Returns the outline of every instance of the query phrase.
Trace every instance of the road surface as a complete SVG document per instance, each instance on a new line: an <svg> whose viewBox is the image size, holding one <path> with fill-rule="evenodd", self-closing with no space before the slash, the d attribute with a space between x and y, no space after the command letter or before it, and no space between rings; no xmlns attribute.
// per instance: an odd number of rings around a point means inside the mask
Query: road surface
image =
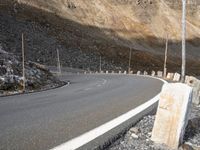
<svg viewBox="0 0 200 150"><path fill-rule="evenodd" d="M43 150L52 148L80 135L113 119L134 108L152 98L160 92L163 83L161 81L147 77L123 75L67 75L61 78L64 80L70 80L72 84L64 87L43 92L24 95L20 95L8 97L0 97L0 149L5 150Z"/></svg>

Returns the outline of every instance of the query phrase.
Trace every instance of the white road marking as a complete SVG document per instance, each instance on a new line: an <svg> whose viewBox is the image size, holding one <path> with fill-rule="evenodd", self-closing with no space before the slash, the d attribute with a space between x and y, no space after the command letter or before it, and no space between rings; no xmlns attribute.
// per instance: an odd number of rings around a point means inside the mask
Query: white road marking
<svg viewBox="0 0 200 150"><path fill-rule="evenodd" d="M83 89L86 91L93 89L91 88L85 88L87 89Z"/></svg>
<svg viewBox="0 0 200 150"><path fill-rule="evenodd" d="M67 84L59 88L62 88L60 89L68 87L70 85L69 81Z"/></svg>
<svg viewBox="0 0 200 150"><path fill-rule="evenodd" d="M112 129L116 127L126 121L140 113L154 104L159 101L159 97L160 93L159 94L155 96L155 97L143 104L128 112L106 123L79 136L68 141L67 142L60 145L52 149L53 150L74 150L81 147L82 146L88 143L98 137L102 135ZM158 79L164 82L165 84L168 83L164 80L160 79ZM104 78L104 82L106 83L107 82ZM151 77L154 78L156 77Z"/></svg>
<svg viewBox="0 0 200 150"><path fill-rule="evenodd" d="M103 79L103 84L102 82L103 85L107 83L107 80L105 79Z"/></svg>

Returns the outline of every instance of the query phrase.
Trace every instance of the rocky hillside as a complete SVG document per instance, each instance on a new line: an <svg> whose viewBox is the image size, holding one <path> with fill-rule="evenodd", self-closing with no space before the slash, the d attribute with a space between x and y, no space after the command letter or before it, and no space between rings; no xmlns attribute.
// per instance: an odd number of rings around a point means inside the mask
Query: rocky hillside
<svg viewBox="0 0 200 150"><path fill-rule="evenodd" d="M134 70L147 68L152 69L162 69L162 65L165 46L165 40L167 35L169 38L169 52L168 69L174 71L180 71L180 65L181 61L180 57L181 47L181 0L77 0L47 0L49 1L41 0L1 0L0 3L1 13L13 16L18 20L36 22L45 27L48 35L54 38L67 49L79 49L85 52L95 52L104 56L109 59L112 58L114 62L122 62L126 65L130 47L133 51L133 55L132 66ZM200 47L200 0L187 0L187 43L188 73L192 72L198 74L197 68L200 64L200 55L199 51ZM49 48L45 51L48 51L52 48Z"/></svg>
<svg viewBox="0 0 200 150"><path fill-rule="evenodd" d="M20 92L22 89L23 82L22 71L22 67L21 58L14 55L3 50L3 49L0 42L0 97L2 94L4 95L16 93ZM64 82L62 82L57 79L43 66L39 64L35 63L29 61L25 63L26 90L25 92L31 91L48 89L64 85Z"/></svg>

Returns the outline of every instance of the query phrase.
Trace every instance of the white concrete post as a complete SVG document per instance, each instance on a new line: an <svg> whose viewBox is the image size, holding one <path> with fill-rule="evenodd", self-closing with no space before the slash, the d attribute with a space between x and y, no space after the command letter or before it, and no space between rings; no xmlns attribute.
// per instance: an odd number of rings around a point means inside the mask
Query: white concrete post
<svg viewBox="0 0 200 150"><path fill-rule="evenodd" d="M174 73L168 73L167 75L167 79L172 80L173 80L174 76Z"/></svg>
<svg viewBox="0 0 200 150"><path fill-rule="evenodd" d="M144 71L144 75L148 75L147 71Z"/></svg>
<svg viewBox="0 0 200 150"><path fill-rule="evenodd" d="M173 80L174 81L179 82L180 81L181 75L179 73L175 73Z"/></svg>
<svg viewBox="0 0 200 150"><path fill-rule="evenodd" d="M163 77L163 72L161 71L157 71L157 76L161 78Z"/></svg>
<svg viewBox="0 0 200 150"><path fill-rule="evenodd" d="M185 76L187 77L186 80L187 78L186 84L190 86L191 87L193 87L192 100L193 103L197 105L199 105L200 103L200 94L199 96L200 90L200 80L197 79L197 78L190 76L191 77Z"/></svg>
<svg viewBox="0 0 200 150"><path fill-rule="evenodd" d="M155 142L160 144L164 144L166 145L172 149L178 149L179 144L181 144L184 136L185 128L188 122L188 117L191 105L192 97L192 88L185 84L179 83L173 83L169 84L164 84L160 95L159 105L158 108L154 125L151 139Z"/></svg>
<svg viewBox="0 0 200 150"><path fill-rule="evenodd" d="M153 76L155 76L155 71L152 71L151 76L155 77Z"/></svg>
<svg viewBox="0 0 200 150"><path fill-rule="evenodd" d="M141 73L141 71L137 71L137 75L140 75Z"/></svg>

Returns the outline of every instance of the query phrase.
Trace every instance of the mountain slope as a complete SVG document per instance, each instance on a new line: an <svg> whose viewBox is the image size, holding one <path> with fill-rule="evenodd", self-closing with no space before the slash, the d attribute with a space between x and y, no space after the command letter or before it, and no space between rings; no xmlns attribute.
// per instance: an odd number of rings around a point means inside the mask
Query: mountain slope
<svg viewBox="0 0 200 150"><path fill-rule="evenodd" d="M168 34L169 40L169 65L174 66L173 64L180 65L180 59L177 60L181 55L181 0L78 0L80 1L72 0L18 0L14 3L10 0L0 2L6 5L5 9L9 7L9 9L13 9L15 15L21 18L28 18L32 20L37 21L45 25L54 27L55 31L50 31L49 34L56 37L61 42L68 47L80 48L85 51L96 50L108 57L118 58L123 60L128 58L129 47L134 50L133 57L136 60L139 52L145 63L145 67L153 67L150 63L155 64L161 68L165 46L165 39ZM200 64L200 55L199 51L200 45L200 1L196 0L188 0L187 9L188 7L187 20L187 52L188 64Z"/></svg>

